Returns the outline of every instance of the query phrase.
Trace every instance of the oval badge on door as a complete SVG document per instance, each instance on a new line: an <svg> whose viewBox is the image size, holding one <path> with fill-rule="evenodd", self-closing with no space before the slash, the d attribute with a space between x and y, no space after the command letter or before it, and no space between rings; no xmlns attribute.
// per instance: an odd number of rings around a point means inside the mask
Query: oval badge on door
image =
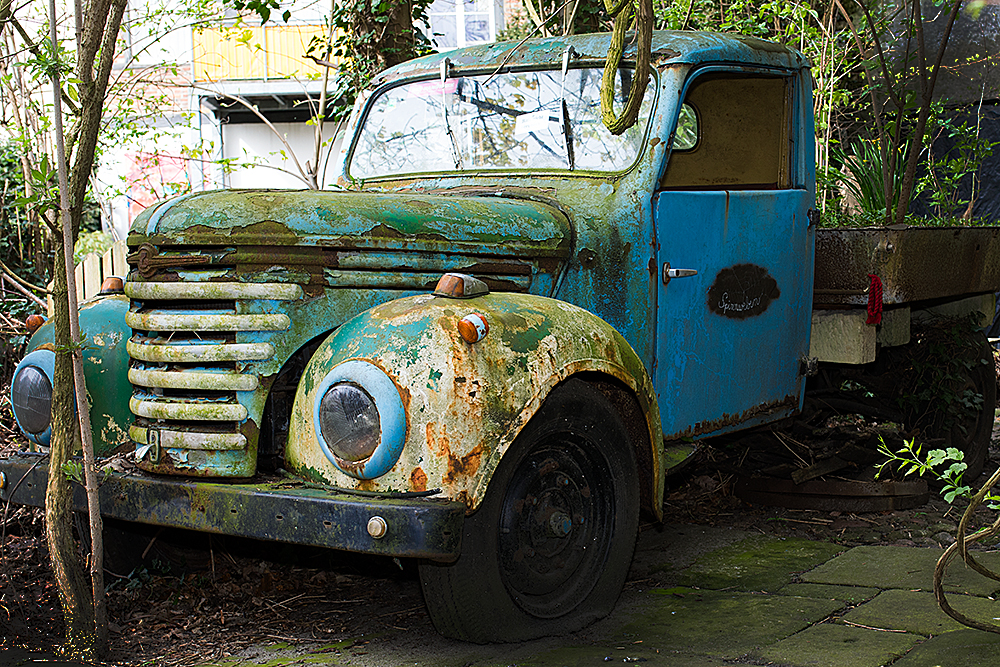
<svg viewBox="0 0 1000 667"><path fill-rule="evenodd" d="M722 316L735 319L744 319L762 314L768 307L770 303L780 296L780 291L775 280L765 268L752 264L739 264L720 270L708 292L708 306L711 311Z"/></svg>

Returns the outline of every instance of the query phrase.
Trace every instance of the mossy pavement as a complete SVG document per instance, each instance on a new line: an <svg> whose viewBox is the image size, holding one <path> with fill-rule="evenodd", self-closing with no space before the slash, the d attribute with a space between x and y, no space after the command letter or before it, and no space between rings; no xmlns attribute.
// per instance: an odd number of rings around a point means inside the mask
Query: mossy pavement
<svg viewBox="0 0 1000 667"><path fill-rule="evenodd" d="M939 610L931 592L932 574L940 549L892 546L861 546L850 548L819 541L759 535L731 528L675 525L648 529L641 533L629 581L613 615L576 635L511 645L478 646L405 630L336 644L284 643L256 647L211 665L215 667L334 665L449 667L570 667L615 663L640 663L689 667L718 667L731 664L781 665L788 667L825 666L875 667L891 664L901 667L995 665L1000 651L1000 635L967 629ZM1000 622L1000 604L994 602L1000 583L979 576L959 562L952 564L944 584L953 608L988 622ZM978 552L982 563L1000 570L1000 552Z"/></svg>

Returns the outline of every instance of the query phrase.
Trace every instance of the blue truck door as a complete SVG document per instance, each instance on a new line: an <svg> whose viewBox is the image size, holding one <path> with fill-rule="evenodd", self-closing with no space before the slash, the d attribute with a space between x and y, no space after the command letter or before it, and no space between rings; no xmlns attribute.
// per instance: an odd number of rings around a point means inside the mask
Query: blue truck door
<svg viewBox="0 0 1000 667"><path fill-rule="evenodd" d="M795 78L716 71L699 75L688 87L672 154L653 204L659 275L657 299L655 380L665 436L669 438L717 433L786 416L800 406L804 378L799 365L808 353L812 294L813 231L807 217L814 198L794 152L811 143L801 138L802 103L795 99Z"/></svg>

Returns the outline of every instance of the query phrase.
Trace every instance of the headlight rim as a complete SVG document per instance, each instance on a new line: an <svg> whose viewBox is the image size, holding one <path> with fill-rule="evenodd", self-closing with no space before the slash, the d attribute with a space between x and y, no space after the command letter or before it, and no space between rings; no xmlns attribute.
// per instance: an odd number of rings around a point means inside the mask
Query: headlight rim
<svg viewBox="0 0 1000 667"><path fill-rule="evenodd" d="M407 418L400 393L395 383L381 368L367 360L353 359L339 364L327 373L315 389L313 405L313 426L315 436L324 455L341 472L359 479L373 479L387 473L398 461L405 443L407 430ZM322 434L320 418L320 408L322 399L331 388L338 383L350 383L358 386L373 400L379 416L380 442L369 458L353 462L342 460L332 451Z"/></svg>
<svg viewBox="0 0 1000 667"><path fill-rule="evenodd" d="M14 395L14 384L22 371L29 366L38 369L48 380L51 392L53 384L55 355L53 351L45 349L36 349L23 357L16 367L11 379L10 391L11 409L19 429L24 436L33 443L48 448L51 438L52 421L51 414L51 394L49 399L50 407L49 424L45 430L37 433L31 433L22 425L21 420L17 412L13 407Z"/></svg>

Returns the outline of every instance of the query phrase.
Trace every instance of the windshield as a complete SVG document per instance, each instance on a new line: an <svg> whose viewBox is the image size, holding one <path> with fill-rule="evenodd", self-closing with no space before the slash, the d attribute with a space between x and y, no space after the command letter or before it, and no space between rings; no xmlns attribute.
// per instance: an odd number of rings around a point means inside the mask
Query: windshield
<svg viewBox="0 0 1000 667"><path fill-rule="evenodd" d="M372 102L352 154L349 171L353 178L373 178L413 173L476 170L549 169L612 172L626 170L636 159L641 148L655 92L652 80L647 88L639 121L620 136L612 135L602 123L600 111L601 69L571 69L567 70L530 71L413 82L384 91ZM623 103L631 82L631 70L621 69L616 77L616 100Z"/></svg>

